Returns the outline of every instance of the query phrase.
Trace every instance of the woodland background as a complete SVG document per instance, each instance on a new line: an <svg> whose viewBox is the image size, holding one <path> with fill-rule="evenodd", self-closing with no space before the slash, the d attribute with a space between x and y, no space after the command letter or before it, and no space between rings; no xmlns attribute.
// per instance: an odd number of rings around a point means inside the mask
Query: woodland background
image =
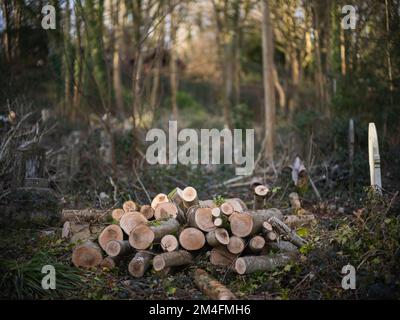
<svg viewBox="0 0 400 320"><path fill-rule="evenodd" d="M69 208L104 207L129 199L145 202L159 192L167 193L176 186L194 185L203 199L242 194L246 191L217 185L234 176L234 168L227 166L214 167L148 166L143 157L146 149L145 134L150 128L167 128L168 120L177 119L180 128L254 128L256 132L256 153L260 157L258 174L276 190L270 205L281 206L291 187L285 179L285 170L298 154L315 181L319 196L309 187L299 191L305 204L326 219L321 230L308 231L313 241L312 259L324 263L319 272L325 283L315 288L309 279L307 267L285 269L273 286L274 298L356 298L370 296L394 297L399 285L395 271L398 267L398 205L395 200L399 186L400 132L399 124L400 98L400 0L322 0L218 0L178 1L136 0L132 1L62 0L54 1L0 0L0 113L5 119L12 110L18 119L33 111L32 124L38 123L38 129L47 133L44 142L47 148L47 173L52 188L62 196L64 206ZM384 198L377 200L366 191L369 181L367 130L369 121L376 123L381 151ZM343 293L333 285L332 272L337 279L340 261L348 261L349 257L364 267L366 283L361 292ZM356 8L358 18L355 30L341 28L341 7L349 4ZM266 278L251 278L237 284L240 292L256 295L266 289L261 284ZM56 8L56 30L41 28L42 7L49 3ZM391 229L372 233L364 224L357 224L360 212L366 215L384 211L383 220L364 219L377 228L387 224ZM348 130L350 119L355 119L355 156L349 158ZM5 165L1 165L1 191L7 191L13 172ZM183 278L181 289L168 285L166 296L185 297L185 282ZM85 293L90 298L108 297L115 295L100 285L97 293ZM55 246L55 239L40 245L46 250ZM37 241L26 255L31 259ZM393 220L385 221L388 213L394 214ZM356 236L365 237L361 244Z"/></svg>

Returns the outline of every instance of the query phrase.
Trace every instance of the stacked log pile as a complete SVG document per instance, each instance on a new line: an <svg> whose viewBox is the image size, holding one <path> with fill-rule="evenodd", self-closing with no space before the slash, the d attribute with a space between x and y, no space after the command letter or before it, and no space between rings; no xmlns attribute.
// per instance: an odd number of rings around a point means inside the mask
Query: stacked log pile
<svg viewBox="0 0 400 320"><path fill-rule="evenodd" d="M197 256L203 253L208 253L210 263L215 266L231 268L238 274L245 274L279 268L296 259L298 255L298 248L306 244L305 240L298 236L291 226L298 226L303 223L307 224L314 221L313 216L284 216L281 211L275 208L265 209L266 196L270 190L264 186L257 186L254 190L254 209L248 209L245 203L237 198L228 199L218 204L210 200L202 201L198 199L197 192L193 187L188 187L183 190L177 188L168 195L162 193L155 196L151 203L140 206L132 201L125 202L121 209L115 209L109 214L114 222L103 229L97 239L97 244L92 238L76 246L72 254L72 263L77 267L87 268L99 266L111 269L116 267L123 261L128 261L128 271L134 278L143 277L151 266L157 272L163 271L167 272L172 268L194 264ZM223 299L233 299L234 295L220 283L211 277L203 270L197 269L194 276L195 282L208 296ZM63 233L73 237L71 229L71 221L66 218ZM209 282L213 286L206 286L203 282Z"/></svg>

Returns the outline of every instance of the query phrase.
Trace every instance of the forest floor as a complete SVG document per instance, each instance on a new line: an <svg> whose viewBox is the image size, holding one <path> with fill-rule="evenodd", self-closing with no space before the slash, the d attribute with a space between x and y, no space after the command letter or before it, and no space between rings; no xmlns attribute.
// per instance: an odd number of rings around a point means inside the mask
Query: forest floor
<svg viewBox="0 0 400 320"><path fill-rule="evenodd" d="M385 174L384 183L390 191L384 191L381 197L368 190L364 189L350 197L345 183L335 183L335 192L318 201L309 186L301 195L303 207L316 216L317 224L298 229L297 233L308 241L307 245L301 248L301 258L296 262L271 272L260 272L243 276L238 275L229 268L213 267L208 261L205 250L196 253L196 265L176 269L166 275L149 270L141 280L130 277L127 269L128 261L121 262L121 267L110 271L106 269L80 270L71 266L72 245L61 237L61 228L29 229L0 229L0 257L2 273L0 298L122 299L203 299L207 298L194 286L193 273L196 267L202 267L223 283L240 299L361 299L400 298L400 244L399 198L395 190L400 190L397 171ZM233 188L214 186L215 181L223 181L232 176L229 171L218 171L208 175L202 168L192 169L177 167L172 169L159 168L145 171L142 176L142 184L155 187L145 190L152 195L161 192L167 192L177 186L185 186L184 181L200 190L200 199L210 199L218 197L241 197L251 208L252 200L248 186ZM289 180L278 178L273 187L273 194L268 202L268 207L275 207L283 210L289 206L288 194L293 191ZM43 274L39 272L44 264L53 264L57 271L57 290L42 290L40 284ZM349 263L356 268L357 286L355 290L343 290L342 285L342 268ZM144 192L135 187L129 191L142 203L148 202ZM63 199L72 207L77 203L86 204L76 198L83 189Z"/></svg>

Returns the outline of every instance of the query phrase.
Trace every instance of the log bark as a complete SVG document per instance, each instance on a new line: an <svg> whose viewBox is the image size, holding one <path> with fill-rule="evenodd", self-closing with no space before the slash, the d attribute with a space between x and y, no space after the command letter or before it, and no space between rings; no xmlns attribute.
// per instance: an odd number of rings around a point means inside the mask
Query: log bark
<svg viewBox="0 0 400 320"><path fill-rule="evenodd" d="M214 225L212 213L212 209L210 208L204 208L196 206L189 208L187 215L187 221L189 226L194 227L201 230L205 232L209 232L213 230L215 230L216 226Z"/></svg>
<svg viewBox="0 0 400 320"><path fill-rule="evenodd" d="M178 188L176 188L168 194L168 198L169 198L171 202L175 203L176 206L184 211L186 211L182 197L183 190L177 187Z"/></svg>
<svg viewBox="0 0 400 320"><path fill-rule="evenodd" d="M184 206L187 208L189 208L194 205L198 205L199 203L199 201L197 196L197 192L193 187L187 186L183 191L181 195L181 197L183 200Z"/></svg>
<svg viewBox="0 0 400 320"><path fill-rule="evenodd" d="M254 207L253 205L254 210L263 209L265 206L265 200L267 195L269 191L268 187L267 187L263 185L259 185L254 188Z"/></svg>
<svg viewBox="0 0 400 320"><path fill-rule="evenodd" d="M245 243L243 239L239 237L235 236L231 236L229 242L227 246L228 251L234 254L239 254L243 251L245 247Z"/></svg>
<svg viewBox="0 0 400 320"><path fill-rule="evenodd" d="M273 231L273 227L272 226L269 222L265 221L264 220L262 227L262 232L265 238L265 240L270 241L275 241L277 238L277 234Z"/></svg>
<svg viewBox="0 0 400 320"><path fill-rule="evenodd" d="M269 209L261 210L249 211L245 212L252 217L253 223L251 234L257 234L261 232L263 227L263 223L272 217L275 217L279 219L283 219L283 215L280 210L279 210L275 208L271 208Z"/></svg>
<svg viewBox="0 0 400 320"><path fill-rule="evenodd" d="M119 263L121 261L120 257L113 257L110 256L106 257L101 261L100 266L102 268L106 268L110 270L114 269Z"/></svg>
<svg viewBox="0 0 400 320"><path fill-rule="evenodd" d="M202 207L206 207L213 208L217 207L213 200L199 200L199 206Z"/></svg>
<svg viewBox="0 0 400 320"><path fill-rule="evenodd" d="M158 194L157 194L152 201L151 206L154 210L155 210L158 204L162 203L169 202L168 196L162 193Z"/></svg>
<svg viewBox="0 0 400 320"><path fill-rule="evenodd" d="M136 253L136 254L130 262L128 266L128 270L131 275L136 278L139 278L143 276L148 268L150 267L151 263L152 255L149 253L144 251L140 251Z"/></svg>
<svg viewBox="0 0 400 320"><path fill-rule="evenodd" d="M78 246L73 250L72 257L72 262L75 267L81 267L85 268L96 267L101 263L103 259L101 250L98 245L91 241L88 241L83 244Z"/></svg>
<svg viewBox="0 0 400 320"><path fill-rule="evenodd" d="M291 242L285 241L280 241L276 242L272 242L268 243L268 247L272 248L273 249L281 251L283 253L290 253L290 254L299 252L298 251L298 248L293 244Z"/></svg>
<svg viewBox="0 0 400 320"><path fill-rule="evenodd" d="M138 225L135 229L133 229L129 236L129 242L131 246L138 250L144 250L150 247L153 242L160 242L163 237L168 234L176 233L180 225L176 219L172 219L166 220L159 220L157 225L146 224L142 224Z"/></svg>
<svg viewBox="0 0 400 320"><path fill-rule="evenodd" d="M138 211L138 207L136 203L131 200L129 200L123 203L123 210L126 212L131 212Z"/></svg>
<svg viewBox="0 0 400 320"><path fill-rule="evenodd" d="M176 205L174 203L168 202L164 202L166 203L162 203L158 204L154 211L154 218L158 220L160 219L171 218L176 218L178 213L178 209Z"/></svg>
<svg viewBox="0 0 400 320"><path fill-rule="evenodd" d="M315 224L316 222L315 216L312 214L308 214L310 215L302 215L296 216L298 215L293 215L285 216L284 220L283 220L285 224L289 226L291 228L295 228L307 225Z"/></svg>
<svg viewBox="0 0 400 320"><path fill-rule="evenodd" d="M260 253L264 247L265 245L265 239L261 236L255 236L249 240L249 247L252 252L255 253Z"/></svg>
<svg viewBox="0 0 400 320"><path fill-rule="evenodd" d="M194 279L197 286L206 296L213 300L237 300L233 293L218 281L209 275L207 272L202 269L197 269L194 274Z"/></svg>
<svg viewBox="0 0 400 320"><path fill-rule="evenodd" d="M140 210L140 212L145 218L149 220L153 218L154 216L154 209L150 206L152 205L143 205Z"/></svg>
<svg viewBox="0 0 400 320"><path fill-rule="evenodd" d="M235 212L229 217L231 231L233 235L240 237L245 237L251 234L253 229L254 222L252 216L246 213L239 213Z"/></svg>
<svg viewBox="0 0 400 320"><path fill-rule="evenodd" d="M71 223L68 221L66 221L63 225L61 237L64 238L68 238L70 236L71 232Z"/></svg>
<svg viewBox="0 0 400 320"><path fill-rule="evenodd" d="M112 225L107 226L100 234L98 238L98 242L101 248L105 251L106 251L106 246L109 242L113 240L117 240L122 241L123 239L123 232L119 225L112 224Z"/></svg>
<svg viewBox="0 0 400 320"><path fill-rule="evenodd" d="M284 223L275 217L271 217L268 221L278 232L286 237L288 241L289 241L298 247L300 247L307 243L304 239L299 236L293 231Z"/></svg>
<svg viewBox="0 0 400 320"><path fill-rule="evenodd" d="M180 233L179 238L179 242L184 249L192 251L201 249L205 244L205 237L203 233L199 230L198 229L189 227L185 229Z"/></svg>
<svg viewBox="0 0 400 320"><path fill-rule="evenodd" d="M191 264L193 261L192 257L190 253L184 250L180 250L176 251L163 253L154 257L153 262L153 266L156 271L159 271L169 267L180 266L184 265Z"/></svg>
<svg viewBox="0 0 400 320"><path fill-rule="evenodd" d="M290 204L296 214L297 210L301 209L301 205L300 201L299 196L296 192L293 192L289 194L289 198Z"/></svg>
<svg viewBox="0 0 400 320"><path fill-rule="evenodd" d="M118 223L125 212L123 209L118 209L120 208L113 210L111 215L112 215L113 220L118 221Z"/></svg>
<svg viewBox="0 0 400 320"><path fill-rule="evenodd" d="M128 235L130 234L132 230L138 226L140 224L144 224L148 222L148 220L139 212L127 212L121 217L120 222L120 226L124 232Z"/></svg>
<svg viewBox="0 0 400 320"><path fill-rule="evenodd" d="M67 221L83 222L87 222L96 221L104 222L110 220L111 218L111 212L108 210L85 209L81 210L70 210L64 209L62 212L61 222L63 223Z"/></svg>
<svg viewBox="0 0 400 320"><path fill-rule="evenodd" d="M234 254L230 252L224 247L216 247L211 250L210 255L210 263L215 266L231 266L235 260L237 256Z"/></svg>
<svg viewBox="0 0 400 320"><path fill-rule="evenodd" d="M107 243L105 247L105 251L110 257L123 256L128 254L132 252L133 248L130 246L129 241L125 240L121 241L122 240L112 240Z"/></svg>
<svg viewBox="0 0 400 320"><path fill-rule="evenodd" d="M229 198L228 200L227 198L225 202L230 204L233 207L234 211L239 212L243 212L249 209L247 207L246 205L241 199L237 198Z"/></svg>
<svg viewBox="0 0 400 320"><path fill-rule="evenodd" d="M271 271L278 267L284 266L288 263L293 260L292 256L285 254L275 254L277 255L263 256L247 256L238 258L235 263L235 271L239 274L248 274L253 273L259 271Z"/></svg>
<svg viewBox="0 0 400 320"><path fill-rule="evenodd" d="M228 244L230 239L227 230L222 228L218 228L214 230L207 233L206 238L207 242L210 246L215 247Z"/></svg>
<svg viewBox="0 0 400 320"><path fill-rule="evenodd" d="M161 240L161 247L163 250L164 251L169 252L174 251L178 249L179 245L177 238L173 235L167 234L169 235L165 235Z"/></svg>

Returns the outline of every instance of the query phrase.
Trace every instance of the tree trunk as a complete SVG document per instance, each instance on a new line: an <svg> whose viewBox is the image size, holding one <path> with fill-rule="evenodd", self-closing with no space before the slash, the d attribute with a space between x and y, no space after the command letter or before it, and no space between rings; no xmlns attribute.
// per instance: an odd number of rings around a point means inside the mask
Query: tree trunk
<svg viewBox="0 0 400 320"><path fill-rule="evenodd" d="M265 158L271 165L274 158L275 128L275 104L274 81L273 71L274 69L274 56L273 35L273 31L270 16L269 0L262 0L262 41L263 73L264 95L265 123L266 146L265 147Z"/></svg>
<svg viewBox="0 0 400 320"><path fill-rule="evenodd" d="M298 247L300 247L307 243L306 242L306 241L300 237L293 231L284 223L275 217L271 217L268 221L278 232L285 236L288 240L289 241Z"/></svg>
<svg viewBox="0 0 400 320"><path fill-rule="evenodd" d="M178 213L178 209L174 203L170 202L164 202L166 203L161 203L156 206L154 213L154 217L156 220L168 218L176 218Z"/></svg>
<svg viewBox="0 0 400 320"><path fill-rule="evenodd" d="M260 185L259 185L254 188L254 210L263 209L265 205L265 200L269 190L266 186Z"/></svg>
<svg viewBox="0 0 400 320"><path fill-rule="evenodd" d="M121 218L125 213L126 212L122 209L118 209L118 208L113 210L111 215L113 219L114 220L119 222Z"/></svg>
<svg viewBox="0 0 400 320"><path fill-rule="evenodd" d="M118 265L121 260L121 258L117 256L115 257L107 256L109 257L106 257L101 261L100 266L102 268L106 268L110 270L114 269Z"/></svg>
<svg viewBox="0 0 400 320"><path fill-rule="evenodd" d="M249 246L250 250L254 253L260 253L264 247L265 243L265 239L261 236L255 236L249 240Z"/></svg>
<svg viewBox="0 0 400 320"><path fill-rule="evenodd" d="M140 209L140 213L149 220L153 218L154 216L154 209L149 205L142 205Z"/></svg>
<svg viewBox="0 0 400 320"><path fill-rule="evenodd" d="M216 227L213 222L212 209L209 208L193 207L189 210L188 209L187 217L188 225L192 227L194 227L201 230L205 232L209 232L213 230L215 230Z"/></svg>
<svg viewBox="0 0 400 320"><path fill-rule="evenodd" d="M269 209L260 210L252 211L248 211L247 214L252 217L253 224L252 227L251 234L257 234L261 232L263 227L263 222L268 221L271 217L275 217L280 220L283 219L283 215L282 215L281 211L275 208L271 208Z"/></svg>
<svg viewBox="0 0 400 320"><path fill-rule="evenodd" d="M138 211L138 207L136 203L130 200L123 202L123 210L126 212L134 212Z"/></svg>

